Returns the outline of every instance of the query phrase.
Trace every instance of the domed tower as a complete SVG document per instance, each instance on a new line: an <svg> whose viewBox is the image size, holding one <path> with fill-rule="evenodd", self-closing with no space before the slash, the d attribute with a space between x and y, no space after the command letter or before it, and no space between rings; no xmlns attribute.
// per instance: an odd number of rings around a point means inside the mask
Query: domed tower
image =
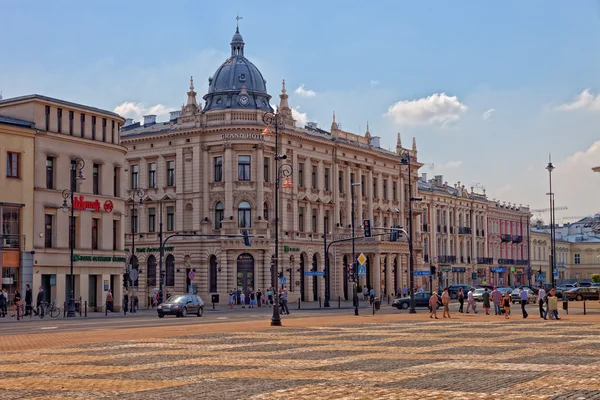
<svg viewBox="0 0 600 400"><path fill-rule="evenodd" d="M269 103L271 96L266 93L266 81L257 67L244 56L244 41L238 26L231 42L231 55L216 71L213 76L209 78L209 84L208 93L202 98L207 102L204 108L205 112L217 110L234 109L273 111Z"/></svg>

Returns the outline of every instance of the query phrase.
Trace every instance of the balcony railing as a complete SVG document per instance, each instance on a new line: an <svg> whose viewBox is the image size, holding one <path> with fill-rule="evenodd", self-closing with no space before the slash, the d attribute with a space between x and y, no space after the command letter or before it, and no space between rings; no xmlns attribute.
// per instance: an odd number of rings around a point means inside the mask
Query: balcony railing
<svg viewBox="0 0 600 400"><path fill-rule="evenodd" d="M487 257L477 257L477 264L493 264L493 258Z"/></svg>
<svg viewBox="0 0 600 400"><path fill-rule="evenodd" d="M519 235L513 235L512 238L512 242L515 243L521 243L523 241L523 237Z"/></svg>
<svg viewBox="0 0 600 400"><path fill-rule="evenodd" d="M456 256L438 256L438 261L439 263L448 264L456 263Z"/></svg>
<svg viewBox="0 0 600 400"><path fill-rule="evenodd" d="M501 237L501 242L511 242L512 240L512 235L508 234L502 234Z"/></svg>
<svg viewBox="0 0 600 400"><path fill-rule="evenodd" d="M472 232L471 228L469 227L458 227L458 233L461 234L471 234Z"/></svg>
<svg viewBox="0 0 600 400"><path fill-rule="evenodd" d="M515 265L515 260L513 259L498 259L498 263L502 265Z"/></svg>
<svg viewBox="0 0 600 400"><path fill-rule="evenodd" d="M17 251L22 251L25 247L25 235L0 235L0 243L2 250L6 250L8 251L12 250Z"/></svg>

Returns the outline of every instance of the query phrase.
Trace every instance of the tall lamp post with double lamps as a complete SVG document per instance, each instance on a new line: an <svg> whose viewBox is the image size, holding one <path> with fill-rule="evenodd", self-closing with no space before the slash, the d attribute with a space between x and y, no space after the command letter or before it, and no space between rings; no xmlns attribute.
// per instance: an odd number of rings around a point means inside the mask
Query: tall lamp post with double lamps
<svg viewBox="0 0 600 400"><path fill-rule="evenodd" d="M270 112L266 112L263 116L263 122L267 125L261 134L266 139L273 135L269 127L275 125L275 153L274 157L276 174L275 189L275 253L274 264L271 273L272 285L274 289L274 298L278 299L279 245L279 202L280 188L289 189L293 187L290 177L293 172L293 167L289 164L285 164L279 165L279 162L287 158L286 154L279 154L279 114ZM274 301L273 312L271 322L271 326L282 326L278 301ZM280 182L281 178L285 178L284 182L281 186Z"/></svg>
<svg viewBox="0 0 600 400"><path fill-rule="evenodd" d="M354 285L353 286L353 301L355 316L359 315L358 284L359 279L357 270L358 266L356 262L355 241L355 211L354 188L355 186L359 186L362 184L358 182L352 182L351 185L351 212L352 246L352 266L353 272L352 276Z"/></svg>
<svg viewBox="0 0 600 400"><path fill-rule="evenodd" d="M129 274L132 286L131 313L136 313L135 302L135 282L138 278L137 279L137 274L139 274L139 264L135 256L135 236L137 235L139 223L139 213L135 215L135 224L134 221L134 215L136 208L136 198L140 199L139 200L139 211L143 210L144 207L143 198L145 195L144 189L140 188L132 189L132 203L131 226L132 242L131 261L130 265ZM134 268L136 271L136 276L133 276L134 279L131 279L131 272ZM161 216L162 219L162 213Z"/></svg>
<svg viewBox="0 0 600 400"><path fill-rule="evenodd" d="M554 199L554 194L552 191L552 173L555 168L551 161L550 155L548 165L545 167L549 174L549 194L550 210L550 236L551 241L550 258L550 270L552 287L555 287L555 278L554 274L555 266L555 226Z"/></svg>
<svg viewBox="0 0 600 400"><path fill-rule="evenodd" d="M70 189L66 189L62 191L63 203L61 208L64 213L68 212L69 208L67 203L67 199L70 198L71 205L70 210L69 237L70 259L70 287L67 313L67 317L76 317L75 308L74 285L74 258L75 236L74 205L74 192L76 191L77 183L85 180L83 173L83 169L85 165L84 159L77 158L72 160L70 166Z"/></svg>

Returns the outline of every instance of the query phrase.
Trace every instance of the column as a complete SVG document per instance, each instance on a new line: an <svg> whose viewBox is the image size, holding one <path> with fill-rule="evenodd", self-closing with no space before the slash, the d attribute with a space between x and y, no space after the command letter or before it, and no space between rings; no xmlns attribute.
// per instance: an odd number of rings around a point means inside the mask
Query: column
<svg viewBox="0 0 600 400"><path fill-rule="evenodd" d="M373 212L373 201L375 194L373 191L373 172L371 168L368 171L367 182L367 186L366 190L367 196L367 201L368 205L367 208L368 218L373 222L374 217Z"/></svg>
<svg viewBox="0 0 600 400"><path fill-rule="evenodd" d="M224 206L225 210L224 220L228 220L230 216L233 216L234 205L233 202L233 184L234 176L233 171L237 161L233 159L232 148L231 143L226 142L224 146L225 146L225 153L223 162L225 189L225 202Z"/></svg>
<svg viewBox="0 0 600 400"><path fill-rule="evenodd" d="M298 159L297 152L294 151L292 154L292 161L291 161L293 169L292 178L292 182L294 186L292 190L292 197L291 197L293 213L293 219L292 228L294 232L299 232L299 224L297 216L299 215L299 206L297 192L298 194Z"/></svg>
<svg viewBox="0 0 600 400"><path fill-rule="evenodd" d="M223 250L220 254L218 258L217 275L218 273L217 284L218 293L222 294L223 296L227 296L228 292L233 289L235 284L228 281L228 270L230 267L227 260L227 251Z"/></svg>
<svg viewBox="0 0 600 400"><path fill-rule="evenodd" d="M488 230L489 232L488 225L488 217L482 213L481 217L483 220L484 238L484 257L489 257L488 240ZM513 257L516 258L518 257Z"/></svg>
<svg viewBox="0 0 600 400"><path fill-rule="evenodd" d="M451 221L450 220L450 215L449 208L450 207L446 206L444 211L445 213L446 218L445 218L447 229L447 233L443 234L446 241L445 251L445 255L451 255L450 240L450 232L449 234L450 229L450 225Z"/></svg>
<svg viewBox="0 0 600 400"><path fill-rule="evenodd" d="M355 204L356 207L355 214L356 219L355 224L355 230L362 224L363 214L362 215L363 207L363 198L362 193L363 189L362 185L360 185L355 187L355 197L356 195ZM363 171L359 168L357 171L357 176L358 182L362 182L362 177ZM364 188L366 194L367 188ZM364 182L367 182L366 178ZM368 185L368 183L365 184Z"/></svg>
<svg viewBox="0 0 600 400"><path fill-rule="evenodd" d="M352 195L353 189L351 186L352 182L351 177L351 168L349 164L345 167L345 177L346 197L346 213L345 224L342 228L347 228L352 222L351 218L352 216ZM351 261L351 255L349 259ZM356 214L355 217L356 219Z"/></svg>
<svg viewBox="0 0 600 400"><path fill-rule="evenodd" d="M438 256L437 251L437 226L438 222L436 217L437 215L437 207L432 203L429 209L430 214L429 225L430 223L429 229L431 233L430 238L431 245L430 246L431 250L430 255L430 263L434 263L436 257Z"/></svg>
<svg viewBox="0 0 600 400"><path fill-rule="evenodd" d="M477 263L476 249L477 243L476 232L475 215L475 211L472 211L471 214L472 241L471 242L471 259L473 264Z"/></svg>
<svg viewBox="0 0 600 400"><path fill-rule="evenodd" d="M395 294L396 287L395 289L394 287L392 274L393 264L393 259L392 255L388 253L389 254L385 254L386 265L385 278L385 291L387 295L391 295Z"/></svg>
<svg viewBox="0 0 600 400"><path fill-rule="evenodd" d="M116 279L115 280L115 285L116 286L112 287L113 293L113 308L115 311L118 310L122 311L121 309L123 302L123 276L122 274L118 274Z"/></svg>
<svg viewBox="0 0 600 400"><path fill-rule="evenodd" d="M313 239L318 238L316 239L320 238L324 231L324 208L323 203L319 203L318 205L317 224L317 231L318 235L317 236L313 235Z"/></svg>
<svg viewBox="0 0 600 400"><path fill-rule="evenodd" d="M460 262L459 249L460 244L459 243L459 232L458 234L459 228L458 230L459 222L458 215L458 211L455 207L454 212L454 222L453 220L454 232L454 254L457 258L457 262Z"/></svg>
<svg viewBox="0 0 600 400"><path fill-rule="evenodd" d="M373 268L373 280L372 284L375 291L375 295L376 297L380 297L382 293L381 292L381 254L376 252L373 258Z"/></svg>

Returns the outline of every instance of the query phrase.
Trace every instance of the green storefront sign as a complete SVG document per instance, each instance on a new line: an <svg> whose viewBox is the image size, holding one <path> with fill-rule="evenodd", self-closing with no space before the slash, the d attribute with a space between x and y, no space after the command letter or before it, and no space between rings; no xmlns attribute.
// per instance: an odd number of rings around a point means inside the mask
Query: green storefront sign
<svg viewBox="0 0 600 400"><path fill-rule="evenodd" d="M136 253L146 253L159 252L161 248L157 247L145 247L143 248L136 248ZM173 251L174 249L174 247L164 247L164 251ZM124 251L129 252L130 250L129 248L125 248Z"/></svg>
<svg viewBox="0 0 600 400"><path fill-rule="evenodd" d="M287 246L284 246L284 251L285 253L292 252L299 252L300 250L300 248L296 248Z"/></svg>
<svg viewBox="0 0 600 400"><path fill-rule="evenodd" d="M126 262L126 258L124 257L108 256L96 256L82 255L74 254L73 257L73 261L75 262L80 261L103 262Z"/></svg>

